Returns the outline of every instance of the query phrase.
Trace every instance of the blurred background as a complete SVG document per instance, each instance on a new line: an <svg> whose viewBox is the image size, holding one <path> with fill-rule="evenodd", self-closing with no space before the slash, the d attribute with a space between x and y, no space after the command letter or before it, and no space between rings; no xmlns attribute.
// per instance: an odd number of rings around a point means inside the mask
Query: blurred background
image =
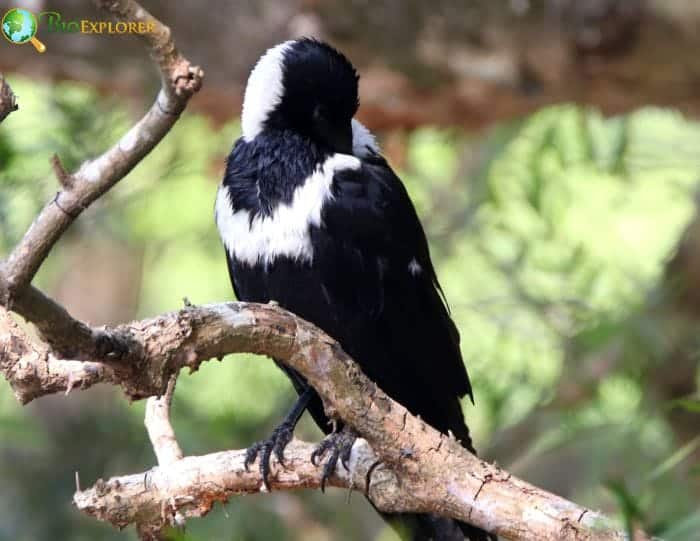
<svg viewBox="0 0 700 541"><path fill-rule="evenodd" d="M463 405L481 455L535 484L674 541L700 541L700 397L698 393L700 346L700 122L700 3L689 0L348 0L166 2L144 0L143 4L173 29L180 50L206 71L205 85L168 137L123 182L84 213L54 250L35 281L76 316L94 324L114 324L183 307L183 296L198 304L232 299L223 252L213 224L213 201L226 156L239 132L241 96L250 67L266 48L291 36L312 35L327 39L345 51L361 70L362 121L377 133L383 150L408 187L425 225L440 278L462 334L463 351L475 389L476 406ZM135 37L49 33L40 23L38 36L49 49L41 56L30 47L0 43L0 68L16 93L21 108L0 125L0 255L6 255L57 187L48 160L55 151L70 170L113 143L150 104L159 86L157 74ZM144 403L131 404L110 387L46 398L20 408L4 380L0 387L0 541L135 539L133 531L119 532L76 513L70 504L76 470L85 485L97 478L142 471L156 462L142 424ZM244 447L269 434L291 404L295 393L268 359L237 355L180 377L173 410L175 429L187 455ZM182 540L394 540L362 496L332 490L240 497L189 524ZM106 18L84 0L0 0L0 13L13 6L61 13L63 20ZM308 440L320 439L319 431L305 417L296 434Z"/></svg>

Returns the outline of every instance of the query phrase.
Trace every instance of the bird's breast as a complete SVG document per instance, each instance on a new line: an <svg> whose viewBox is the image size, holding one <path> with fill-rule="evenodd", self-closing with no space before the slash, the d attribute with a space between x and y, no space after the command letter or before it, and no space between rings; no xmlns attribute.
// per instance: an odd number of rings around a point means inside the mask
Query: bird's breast
<svg viewBox="0 0 700 541"><path fill-rule="evenodd" d="M238 208L233 204L228 185L222 184L218 191L215 210L217 227L228 254L239 261L251 265L258 263L268 264L283 256L298 261L311 262L314 255L310 232L311 227L322 227L321 219L323 207L333 196L332 191L333 179L336 172L345 169L359 169L361 164L356 157L344 154L334 154L329 157L295 189L290 203L278 202L269 213L263 214L247 208Z"/></svg>

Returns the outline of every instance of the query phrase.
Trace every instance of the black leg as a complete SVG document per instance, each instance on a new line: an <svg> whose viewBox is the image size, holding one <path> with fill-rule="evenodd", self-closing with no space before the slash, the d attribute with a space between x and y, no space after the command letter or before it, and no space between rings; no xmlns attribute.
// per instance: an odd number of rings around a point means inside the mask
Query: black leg
<svg viewBox="0 0 700 541"><path fill-rule="evenodd" d="M313 395L313 389L309 387L299 397L292 409L279 426L273 430L270 438L261 441L254 444L247 450L244 464L246 471L259 455L261 455L259 465L264 485L269 491L269 486L268 479L270 471L270 460L273 453L281 465L284 465L284 450L287 445L292 439L294 430L299 420Z"/></svg>
<svg viewBox="0 0 700 541"><path fill-rule="evenodd" d="M358 436L356 432L346 425L341 431L332 433L322 440L313 452L311 456L311 461L314 465L318 465L320 459L328 452L330 453L328 460L324 465L321 480L321 490L325 491L326 482L335 471L339 459L346 470L349 470L349 463L352 447Z"/></svg>

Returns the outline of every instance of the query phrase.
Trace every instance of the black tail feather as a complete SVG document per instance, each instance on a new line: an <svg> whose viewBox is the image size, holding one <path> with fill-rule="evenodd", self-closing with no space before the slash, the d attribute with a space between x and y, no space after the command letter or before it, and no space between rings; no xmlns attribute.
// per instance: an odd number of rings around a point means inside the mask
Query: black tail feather
<svg viewBox="0 0 700 541"><path fill-rule="evenodd" d="M474 526L449 518L428 514L390 514L382 513L383 518L389 523L403 541L497 541L496 537Z"/></svg>

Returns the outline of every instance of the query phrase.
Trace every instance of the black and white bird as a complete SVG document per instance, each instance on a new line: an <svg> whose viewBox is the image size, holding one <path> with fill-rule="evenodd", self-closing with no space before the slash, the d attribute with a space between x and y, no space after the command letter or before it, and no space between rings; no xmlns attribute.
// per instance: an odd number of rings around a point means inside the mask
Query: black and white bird
<svg viewBox="0 0 700 541"><path fill-rule="evenodd" d="M421 223L403 184L382 157L372 134L354 117L358 108L358 75L347 58L329 45L309 38L283 42L267 51L254 67L246 86L242 115L242 136L234 145L216 201L216 222L225 248L232 285L238 300L266 303L272 300L326 331L359 364L366 375L393 398L441 432L450 432L474 453L459 399L473 394L460 351L458 333L443 299ZM296 405L270 438L249 448L247 466L259 456L263 479L267 479L271 455L283 460L283 452L301 415L307 409L324 433L332 430L320 399L299 373L282 366L300 396ZM468 525L433 516L402 516L397 520L410 530L411 539L491 539L486 533ZM327 475L348 452L355 436L345 428L323 440L314 459L328 452Z"/></svg>

